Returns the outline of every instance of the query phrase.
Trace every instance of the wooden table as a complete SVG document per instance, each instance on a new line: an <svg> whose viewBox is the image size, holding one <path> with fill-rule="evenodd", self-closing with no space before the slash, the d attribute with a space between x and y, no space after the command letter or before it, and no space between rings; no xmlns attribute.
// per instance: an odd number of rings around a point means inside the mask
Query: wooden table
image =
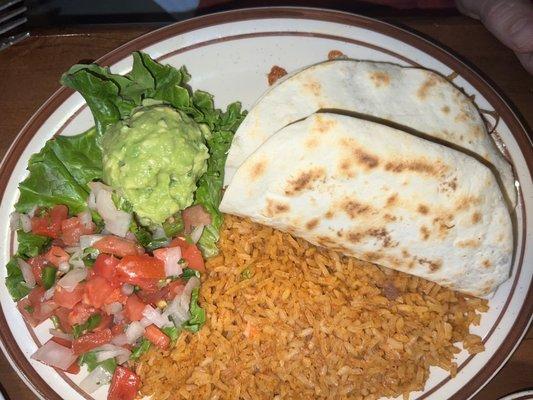
<svg viewBox="0 0 533 400"><path fill-rule="evenodd" d="M0 53L0 157L2 157L18 131L40 105L59 87L58 77L74 63L92 61L118 46L150 30L153 26L136 26L128 25L119 27L88 27L34 32L32 37L21 43ZM450 48L476 67L496 84L522 114L529 126L533 126L533 79L521 66L511 51L498 42L479 22L462 16L434 17L411 17L403 16L394 18L388 17L388 21L406 26L433 38ZM507 394L533 386L533 329L530 329L525 338L509 361L489 384L476 396L475 400L493 400ZM12 400L32 400L36 398L11 368L4 356L0 352L0 380Z"/></svg>

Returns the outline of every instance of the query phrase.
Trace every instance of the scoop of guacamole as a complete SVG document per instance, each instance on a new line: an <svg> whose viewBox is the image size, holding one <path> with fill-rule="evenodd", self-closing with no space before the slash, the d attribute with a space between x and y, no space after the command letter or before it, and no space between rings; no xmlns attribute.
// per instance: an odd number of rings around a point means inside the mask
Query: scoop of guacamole
<svg viewBox="0 0 533 400"><path fill-rule="evenodd" d="M160 105L142 108L133 113L131 117L108 128L102 140L103 156L103 178L106 183L116 189L125 199L131 203L142 224L161 224L170 216L192 204L197 180L206 171L209 154L201 127L184 113L167 106Z"/></svg>

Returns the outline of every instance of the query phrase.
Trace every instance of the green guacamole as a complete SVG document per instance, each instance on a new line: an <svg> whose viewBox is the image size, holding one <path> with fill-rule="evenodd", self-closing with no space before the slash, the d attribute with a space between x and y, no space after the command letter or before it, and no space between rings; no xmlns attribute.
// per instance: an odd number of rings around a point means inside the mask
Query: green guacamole
<svg viewBox="0 0 533 400"><path fill-rule="evenodd" d="M205 173L209 156L202 129L196 122L182 112L167 106L158 105L143 108L136 112L128 119L119 122L107 129L102 141L103 155L103 181L116 189L132 206L143 224L161 224L170 216L192 204L198 178Z"/></svg>

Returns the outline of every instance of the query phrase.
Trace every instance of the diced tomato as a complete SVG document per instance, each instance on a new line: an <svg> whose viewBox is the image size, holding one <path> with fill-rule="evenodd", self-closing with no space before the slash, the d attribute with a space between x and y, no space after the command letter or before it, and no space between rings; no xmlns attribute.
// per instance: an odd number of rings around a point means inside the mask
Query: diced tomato
<svg viewBox="0 0 533 400"><path fill-rule="evenodd" d="M82 354L93 349L102 345L110 342L112 338L111 329L102 329L104 330L94 331L86 334L72 341L72 349L75 354Z"/></svg>
<svg viewBox="0 0 533 400"><path fill-rule="evenodd" d="M57 304L52 300L49 300L37 306L35 306L35 312L34 310L33 315L39 322L40 323L45 321L49 318L54 314L54 310L57 308Z"/></svg>
<svg viewBox="0 0 533 400"><path fill-rule="evenodd" d="M120 260L117 258L111 255L100 253L97 257L94 264L92 268L96 275L102 276L108 280L108 281L113 282L115 277L116 271L116 267Z"/></svg>
<svg viewBox="0 0 533 400"><path fill-rule="evenodd" d="M49 214L52 222L55 223L60 223L64 220L68 218L68 210L67 206L63 205L56 205L51 209Z"/></svg>
<svg viewBox="0 0 533 400"><path fill-rule="evenodd" d="M45 257L42 255L38 255L38 256L31 258L27 261L28 263L32 268L32 272L36 281L37 285L42 286L42 269L49 264Z"/></svg>
<svg viewBox="0 0 533 400"><path fill-rule="evenodd" d="M59 306L64 307L68 309L72 309L77 303L81 301L84 293L85 287L85 283L79 283L74 289L74 290L70 292L58 285L56 287L54 293L54 300Z"/></svg>
<svg viewBox="0 0 533 400"><path fill-rule="evenodd" d="M34 313L33 311L33 315L38 321L38 323L41 323L50 318L53 314L54 310L58 307L56 303L52 300L48 300L50 301L43 302L42 304L35 306Z"/></svg>
<svg viewBox="0 0 533 400"><path fill-rule="evenodd" d="M94 331L102 330L107 329L111 329L111 328L113 324L113 317L109 315L105 314L101 315L101 320L98 326L94 328Z"/></svg>
<svg viewBox="0 0 533 400"><path fill-rule="evenodd" d="M62 221L61 228L62 233L61 236L62 239L65 244L72 246L76 245L79 241L79 239L82 234L82 225L77 217L73 217Z"/></svg>
<svg viewBox="0 0 533 400"><path fill-rule="evenodd" d="M34 306L42 303L45 290L44 288L40 286L36 286L36 287L32 289L28 295L28 298L32 306Z"/></svg>
<svg viewBox="0 0 533 400"><path fill-rule="evenodd" d="M53 238L59 238L61 231L61 222L68 217L68 208L63 205L55 205L49 212L42 216L36 216L31 219L32 233L47 236Z"/></svg>
<svg viewBox="0 0 533 400"><path fill-rule="evenodd" d="M69 321L68 318L69 314L71 310L64 307L58 307L55 311L54 309L54 314L59 320L59 324L62 330L67 333L71 333L72 331L72 326Z"/></svg>
<svg viewBox="0 0 533 400"><path fill-rule="evenodd" d="M66 347L71 348L72 344L72 340L70 340L63 338L55 336L52 336L51 340L61 345Z"/></svg>
<svg viewBox="0 0 533 400"><path fill-rule="evenodd" d="M96 312L96 308L88 306L81 302L76 304L72 310L68 315L68 322L71 326L75 324L82 324L86 322L88 318Z"/></svg>
<svg viewBox="0 0 533 400"><path fill-rule="evenodd" d="M181 237L178 236L170 242L169 247L174 247L178 246L179 247L184 251L189 245L185 238Z"/></svg>
<svg viewBox="0 0 533 400"><path fill-rule="evenodd" d="M140 377L129 369L121 366L117 366L111 381L110 389L109 390L107 400L134 400L140 387L141 383Z"/></svg>
<svg viewBox="0 0 533 400"><path fill-rule="evenodd" d="M138 297L146 304L150 304L155 305L168 294L168 290L164 287L160 289L156 288L152 290L146 290L144 289L137 292Z"/></svg>
<svg viewBox="0 0 533 400"><path fill-rule="evenodd" d="M52 246L49 250L45 255L46 260L50 263L57 267L62 263L64 262L68 262L68 261L70 257L68 253L60 247L56 246Z"/></svg>
<svg viewBox="0 0 533 400"><path fill-rule="evenodd" d="M42 296L45 290L41 287L37 287L31 291L28 297L18 302L17 306L26 321L31 325L35 327L52 316L54 311L58 306L53 300L43 301Z"/></svg>
<svg viewBox="0 0 533 400"><path fill-rule="evenodd" d="M125 324L123 323L115 325L114 324L111 328L112 335L115 336L119 335L124 333L125 328Z"/></svg>
<svg viewBox="0 0 533 400"><path fill-rule="evenodd" d="M54 238L59 236L60 231L60 227L56 230L50 227L50 220L47 216L39 217L36 216L31 219L31 229L33 234L41 235L50 237Z"/></svg>
<svg viewBox="0 0 533 400"><path fill-rule="evenodd" d="M183 237L177 237L170 242L169 247L179 246L182 251L182 258L186 260L189 268L197 270L200 272L205 272L205 266L204 261L202 255L200 251L196 245L192 243L188 243Z"/></svg>
<svg viewBox="0 0 533 400"><path fill-rule="evenodd" d="M17 307L19 311L23 317L25 321L33 327L37 326L39 322L33 317L33 312L34 308L28 298L24 298L17 303Z"/></svg>
<svg viewBox="0 0 533 400"><path fill-rule="evenodd" d="M164 263L159 259L146 255L137 255L135 256L125 256L116 267L117 271L117 279L122 282L141 286L145 285L147 280L155 281L166 278L164 267Z"/></svg>
<svg viewBox="0 0 533 400"><path fill-rule="evenodd" d="M182 215L184 226L184 230L186 233L190 233L193 227L210 225L211 221L211 217L209 213L207 213L202 205L195 205L190 207L189 207L182 211Z"/></svg>
<svg viewBox="0 0 533 400"><path fill-rule="evenodd" d="M176 295L181 294L186 283L179 279L172 282L158 290L152 291L146 290L142 290L137 293L140 298L144 303L148 304L157 305L160 300L170 301L174 299Z"/></svg>
<svg viewBox="0 0 533 400"><path fill-rule="evenodd" d="M114 289L109 282L104 278L100 276L96 275L86 282L85 289L83 296L83 303L87 305L92 306L96 308L101 308L105 304L107 299L113 291Z"/></svg>
<svg viewBox="0 0 533 400"><path fill-rule="evenodd" d="M118 287L114 289L113 290L106 299L104 304L119 303L123 304L127 301L127 296L123 294L121 289L122 288Z"/></svg>
<svg viewBox="0 0 533 400"><path fill-rule="evenodd" d="M118 236L108 235L94 243L92 247L97 248L100 252L105 253L112 254L119 257L124 257L130 255L140 255L144 253L144 249L133 241L117 237Z"/></svg>
<svg viewBox="0 0 533 400"><path fill-rule="evenodd" d="M170 344L170 338L165 334L156 326L152 324L148 326L145 330L144 335L148 340L158 347L162 349L167 349Z"/></svg>
<svg viewBox="0 0 533 400"><path fill-rule="evenodd" d="M190 244L184 251L182 248L182 256L187 263L189 268L194 269L200 272L205 272L205 266L202 254L196 245Z"/></svg>
<svg viewBox="0 0 533 400"><path fill-rule="evenodd" d="M151 292L149 293L155 292L159 290L159 280L149 279L143 279L139 278L136 282L135 285L137 286L145 292Z"/></svg>
<svg viewBox="0 0 533 400"><path fill-rule="evenodd" d="M34 266L36 267L32 267L32 273L36 282L36 283L38 286L42 286L43 285L42 280L42 273L43 267L39 266Z"/></svg>
<svg viewBox="0 0 533 400"><path fill-rule="evenodd" d="M77 244L81 235L85 235L92 234L95 229L95 225L91 222L87 226L82 224L78 217L73 217L62 221L61 226L61 230L62 232L61 237L65 244L73 246Z"/></svg>
<svg viewBox="0 0 533 400"><path fill-rule="evenodd" d="M62 233L61 237L63 241L66 245L75 246L79 241L79 239L82 234L82 225L77 217L73 217L62 221L61 228Z"/></svg>
<svg viewBox="0 0 533 400"><path fill-rule="evenodd" d="M168 285L166 286L168 289L168 297L164 298L167 300L171 300L182 293L185 286L185 283L180 279L179 279L172 282Z"/></svg>
<svg viewBox="0 0 533 400"><path fill-rule="evenodd" d="M146 304L139 299L139 297L133 294L128 297L124 310L124 316L130 321L140 321L143 317L143 311L146 306Z"/></svg>
<svg viewBox="0 0 533 400"><path fill-rule="evenodd" d="M76 375L77 374L80 372L80 367L78 363L79 362L75 362L65 371L68 373Z"/></svg>
<svg viewBox="0 0 533 400"><path fill-rule="evenodd" d="M88 268L87 271L87 276L85 280L87 281L91 279L95 276L96 276L96 274L94 270L92 269L94 268Z"/></svg>

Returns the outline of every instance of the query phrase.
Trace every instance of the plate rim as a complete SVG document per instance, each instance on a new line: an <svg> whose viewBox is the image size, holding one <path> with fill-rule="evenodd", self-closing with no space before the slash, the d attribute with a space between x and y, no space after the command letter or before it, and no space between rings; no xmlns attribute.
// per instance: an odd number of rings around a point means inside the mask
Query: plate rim
<svg viewBox="0 0 533 400"><path fill-rule="evenodd" d="M103 65L111 65L129 55L132 51L152 45L168 38L200 29L227 23L266 19L285 19L290 18L338 23L365 28L372 31L391 36L428 54L460 74L493 105L498 105L498 112L508 125L524 156L529 173L533 175L533 156L532 139L527 133L529 129L527 124L514 104L502 93L501 89L474 66L437 41L411 29L357 14L320 8L296 7L260 7L234 10L200 16L175 23L146 33L114 49L95 61ZM470 398L483 388L502 367L519 345L533 318L533 280L529 286L528 293L512 328L495 353L484 366L449 399L459 399ZM63 87L55 92L35 111L27 122L19 131L0 164L0 196L3 197L17 159L39 128L48 118L74 91ZM35 370L17 345L5 319L4 313L0 304L0 347L13 368L31 390L41 399L61 400L60 396L44 380Z"/></svg>

